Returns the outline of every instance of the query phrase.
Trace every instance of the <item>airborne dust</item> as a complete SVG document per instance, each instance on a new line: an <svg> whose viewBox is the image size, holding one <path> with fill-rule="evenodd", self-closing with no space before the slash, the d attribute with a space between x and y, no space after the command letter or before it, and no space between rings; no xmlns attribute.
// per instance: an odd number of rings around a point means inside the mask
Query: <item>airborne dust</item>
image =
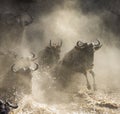
<svg viewBox="0 0 120 114"><path fill-rule="evenodd" d="M17 64L28 65L31 60L31 58L28 62L26 58L30 58L30 52L34 52L37 56L40 51L45 48L45 46L49 45L49 41L58 42L61 40L63 41L61 52L61 60L65 54L75 46L77 41L80 40L84 42L90 42L99 39L103 45L101 49L95 53L94 70L96 75L97 91L88 91L86 87L86 83L83 74L77 74L73 77L73 81L70 86L66 90L62 91L56 91L52 90L47 93L48 88L52 85L52 79L49 72L42 72L39 70L32 72L32 93L28 96L23 94L22 99L18 102L19 108L15 112L15 114L77 114L88 113L92 114L113 113L118 114L120 105L119 103L120 99L119 92L120 94L120 88L119 84L120 80L119 74L120 70L119 61L120 55L119 46L120 42L119 37L119 21L118 23L120 13L118 9L117 9L119 5L113 6L120 3L116 1L114 4L112 0L103 2L102 1L98 2L95 0L85 0L85 2L82 0L62 0L61 2L58 0L49 1L47 0L43 1L41 0L28 2L27 0L22 0L21 2L18 0L11 0L11 2L6 0L1 6L0 13L1 13L0 32L0 51L6 54L11 51L24 58L25 62L12 59L12 55L6 56L0 55L0 69L1 73L0 78L0 86L2 83L2 81L10 69L11 65L17 62ZM24 27L15 23L13 17L9 17L9 13L13 13L14 16L18 13L23 13L26 9L33 18L33 22L29 25ZM98 105L101 104L109 103L109 106L104 105L103 107ZM109 107L112 106L118 106L118 109L113 109ZM18 97L21 97L18 92ZM6 25L6 19L8 22ZM92 86L92 81L90 81L90 82ZM91 75L89 78L91 79Z"/></svg>

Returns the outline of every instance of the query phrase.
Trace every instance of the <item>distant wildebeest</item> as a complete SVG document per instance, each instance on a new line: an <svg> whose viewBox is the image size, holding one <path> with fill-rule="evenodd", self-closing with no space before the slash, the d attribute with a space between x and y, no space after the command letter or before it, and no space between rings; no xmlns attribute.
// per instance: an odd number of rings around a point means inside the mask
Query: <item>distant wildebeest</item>
<svg viewBox="0 0 120 114"><path fill-rule="evenodd" d="M2 75L8 71L11 64L13 64L15 60L17 55L16 54L14 51L6 50L0 50L0 71L1 73L0 78L1 76Z"/></svg>
<svg viewBox="0 0 120 114"><path fill-rule="evenodd" d="M40 50L38 57L39 55L39 64L43 66L44 67L51 67L58 62L60 58L60 53L62 44L62 40L61 42L57 44L58 43L52 43L50 39L49 47L48 45L45 49L44 48L41 52Z"/></svg>
<svg viewBox="0 0 120 114"><path fill-rule="evenodd" d="M20 12L4 11L6 12L1 12L0 15L0 47L11 48L11 49L15 48L21 44L22 42L22 38L20 37L23 37L23 33L24 35L26 29L27 29L26 27L30 25L33 21L33 17L27 12Z"/></svg>
<svg viewBox="0 0 120 114"><path fill-rule="evenodd" d="M88 70L91 75L92 75L93 79L93 87L95 91L96 87L95 80L95 75L92 69L93 69L94 63L93 65L94 59L94 52L99 49L100 49L102 45L101 44L99 40L96 41L91 43L84 43L80 41L78 41L76 45L72 50L67 53L59 63L52 71L51 75L54 77L55 77L56 82L61 86L59 87L66 87L69 83L71 79L71 75L72 77L75 73L79 72L77 73L83 73L85 76L87 83L87 88L90 89L91 89L91 88L87 75Z"/></svg>
<svg viewBox="0 0 120 114"><path fill-rule="evenodd" d="M16 61L11 67L8 72L4 74L4 76L0 89L1 94L6 94L6 97L9 93L11 97L13 95L14 95L15 92L27 94L30 94L32 89L32 72L37 70L38 68L38 64L34 62L34 58L18 58L20 59ZM34 57L34 55L31 56Z"/></svg>
<svg viewBox="0 0 120 114"><path fill-rule="evenodd" d="M33 22L33 18L32 17L28 12L17 13L13 12L15 13L11 12L5 12L1 14L0 15L1 17L0 18L1 22L2 20L4 24L11 25L18 24L23 26L23 27L28 25L32 23Z"/></svg>

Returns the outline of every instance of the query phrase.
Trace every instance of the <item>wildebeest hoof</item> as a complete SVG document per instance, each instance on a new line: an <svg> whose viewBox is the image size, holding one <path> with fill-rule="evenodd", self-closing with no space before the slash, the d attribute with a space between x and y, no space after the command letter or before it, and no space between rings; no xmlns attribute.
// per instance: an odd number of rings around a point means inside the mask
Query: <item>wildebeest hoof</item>
<svg viewBox="0 0 120 114"><path fill-rule="evenodd" d="M89 85L87 85L88 90L92 89L91 88L91 86Z"/></svg>

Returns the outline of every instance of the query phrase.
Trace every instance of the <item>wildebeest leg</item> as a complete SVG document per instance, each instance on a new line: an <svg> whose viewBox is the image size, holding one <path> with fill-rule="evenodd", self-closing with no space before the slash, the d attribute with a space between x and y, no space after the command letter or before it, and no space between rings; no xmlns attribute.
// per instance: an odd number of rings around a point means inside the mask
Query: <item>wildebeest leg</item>
<svg viewBox="0 0 120 114"><path fill-rule="evenodd" d="M87 82L87 87L90 91L91 87L87 76L87 72L82 73L84 74Z"/></svg>
<svg viewBox="0 0 120 114"><path fill-rule="evenodd" d="M89 71L93 78L93 87L94 91L97 90L95 80L95 73L91 70Z"/></svg>

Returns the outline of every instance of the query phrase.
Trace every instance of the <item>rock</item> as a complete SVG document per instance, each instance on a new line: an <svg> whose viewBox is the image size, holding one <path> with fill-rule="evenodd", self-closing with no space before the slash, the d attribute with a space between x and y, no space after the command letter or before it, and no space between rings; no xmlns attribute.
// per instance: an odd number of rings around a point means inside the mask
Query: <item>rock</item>
<svg viewBox="0 0 120 114"><path fill-rule="evenodd" d="M101 107L104 107L112 109L117 109L120 108L116 105L118 104L112 103L106 102L108 103L104 102L99 102L101 103L97 103L95 104Z"/></svg>

